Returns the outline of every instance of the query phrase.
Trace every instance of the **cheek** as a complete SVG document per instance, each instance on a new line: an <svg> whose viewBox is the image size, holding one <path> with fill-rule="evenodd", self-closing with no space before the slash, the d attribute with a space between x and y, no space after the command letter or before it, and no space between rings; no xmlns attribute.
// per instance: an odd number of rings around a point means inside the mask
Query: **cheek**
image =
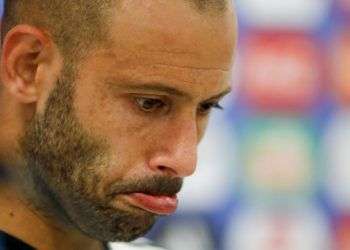
<svg viewBox="0 0 350 250"><path fill-rule="evenodd" d="M79 84L84 86L77 87L75 97L74 103L76 114L86 129L93 134L100 135L109 141L114 142L116 141L123 142L124 135L133 135L137 131L142 132L144 125L143 120L134 115L131 109L131 103L126 101L125 98L119 97L115 97L106 86L88 83L86 84Z"/></svg>
<svg viewBox="0 0 350 250"><path fill-rule="evenodd" d="M151 128L145 124L145 122L141 117L136 115L131 108L131 104L122 98L117 98L101 86L95 86L92 84L85 84L84 87L77 88L74 106L77 118L92 137L100 138L106 142L110 150L108 153L110 157L106 173L104 176L107 180L112 179L121 178L135 166L144 164L144 146L143 142L147 141Z"/></svg>

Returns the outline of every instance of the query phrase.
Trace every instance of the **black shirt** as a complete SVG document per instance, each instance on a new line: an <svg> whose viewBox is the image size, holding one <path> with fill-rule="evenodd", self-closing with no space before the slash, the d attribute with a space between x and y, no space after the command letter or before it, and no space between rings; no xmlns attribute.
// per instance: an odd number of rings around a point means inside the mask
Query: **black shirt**
<svg viewBox="0 0 350 250"><path fill-rule="evenodd" d="M0 250L35 250L35 248L34 248L20 240L8 234L1 231L0 232ZM105 249L107 250L109 249L108 244L104 244Z"/></svg>
<svg viewBox="0 0 350 250"><path fill-rule="evenodd" d="M1 231L0 232L0 250L34 250L34 248L20 240L12 236Z"/></svg>

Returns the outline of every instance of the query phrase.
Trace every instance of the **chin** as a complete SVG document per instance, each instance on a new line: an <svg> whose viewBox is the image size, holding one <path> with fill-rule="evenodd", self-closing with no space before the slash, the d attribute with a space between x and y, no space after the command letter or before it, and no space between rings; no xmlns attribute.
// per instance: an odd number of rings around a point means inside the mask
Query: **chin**
<svg viewBox="0 0 350 250"><path fill-rule="evenodd" d="M156 221L156 215L147 215L141 216L125 216L121 217L120 215L112 216L112 218L106 219L102 222L96 222L96 220L94 224L92 220L88 221L79 221L78 223L74 223L78 229L91 238L99 240L103 242L129 242L143 236L152 229Z"/></svg>

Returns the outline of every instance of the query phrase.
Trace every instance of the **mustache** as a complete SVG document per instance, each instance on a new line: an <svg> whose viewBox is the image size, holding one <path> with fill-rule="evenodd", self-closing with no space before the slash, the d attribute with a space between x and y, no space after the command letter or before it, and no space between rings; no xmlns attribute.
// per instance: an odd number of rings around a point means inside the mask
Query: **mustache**
<svg viewBox="0 0 350 250"><path fill-rule="evenodd" d="M173 196L177 194L181 189L183 185L183 178L173 177L156 176L137 180L125 182L121 182L113 184L110 188L110 190L106 195L110 198L116 197L114 196L122 194L138 193L142 193L149 194L155 196Z"/></svg>

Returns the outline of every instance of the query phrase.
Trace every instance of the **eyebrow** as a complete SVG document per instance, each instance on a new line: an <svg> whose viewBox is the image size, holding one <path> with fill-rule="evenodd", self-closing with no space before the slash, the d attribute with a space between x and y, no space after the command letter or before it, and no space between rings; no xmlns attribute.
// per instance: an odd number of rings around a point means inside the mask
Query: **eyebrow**
<svg viewBox="0 0 350 250"><path fill-rule="evenodd" d="M167 93L167 94L179 97L182 97L190 100L194 98L191 95L191 94L173 87L171 87L163 83L159 82L153 82L145 84L145 83L141 84L137 83L131 83L123 82L125 83L117 84L109 84L115 89L119 89L133 91L147 91ZM232 91L231 87L228 87L228 88L221 92L220 93L208 98L207 100L219 99L228 94Z"/></svg>

